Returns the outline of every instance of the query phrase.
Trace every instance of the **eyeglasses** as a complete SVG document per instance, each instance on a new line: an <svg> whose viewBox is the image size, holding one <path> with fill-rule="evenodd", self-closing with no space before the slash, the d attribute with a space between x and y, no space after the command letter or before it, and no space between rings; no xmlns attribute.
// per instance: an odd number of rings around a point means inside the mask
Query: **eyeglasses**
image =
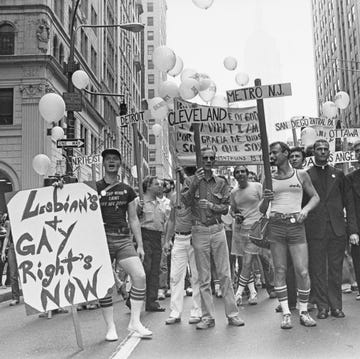
<svg viewBox="0 0 360 359"><path fill-rule="evenodd" d="M210 156L204 156L201 158L205 161L209 161L207 160L214 161L215 161L215 157L213 156L208 157Z"/></svg>
<svg viewBox="0 0 360 359"><path fill-rule="evenodd" d="M235 173L246 173L246 171L244 170L239 170L235 171Z"/></svg>

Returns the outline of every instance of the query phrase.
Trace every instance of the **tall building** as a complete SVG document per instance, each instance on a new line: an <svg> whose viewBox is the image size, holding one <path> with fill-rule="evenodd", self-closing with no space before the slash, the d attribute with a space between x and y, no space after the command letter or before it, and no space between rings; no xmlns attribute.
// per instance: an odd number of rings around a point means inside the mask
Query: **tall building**
<svg viewBox="0 0 360 359"><path fill-rule="evenodd" d="M158 96L158 90L161 83L166 80L167 75L155 68L152 59L153 51L159 46L166 45L166 16L167 6L165 0L144 0L144 8L143 21L146 25L145 36L145 46L144 48L146 56L145 92L148 100ZM157 135L151 130L156 121L149 116L149 122L150 126L149 133L149 154L148 161L150 174L163 178L170 178L172 174L172 159L169 148L169 132L166 119L159 124L163 127L161 133Z"/></svg>
<svg viewBox="0 0 360 359"><path fill-rule="evenodd" d="M68 61L70 43L71 9L76 0L1 0L0 5L0 194L10 190L17 190L42 186L45 178L37 174L32 167L33 157L40 153L46 154L51 159L51 168L46 175L65 174L65 152L57 147L56 142L48 133L52 126L41 117L38 106L41 97L48 92L54 92L62 96L67 89L67 78L63 70L63 63ZM74 150L74 157L85 159L100 153L104 147L115 146L120 148L124 158L122 173L123 178L131 182L131 167L133 163L132 128L116 128L116 117L119 113L120 102L125 102L129 111L140 111L143 94L141 87L142 52L141 33L134 33L118 28L80 28L76 31L75 48L75 59L89 76L90 82L89 90L95 92L124 94L122 98L86 94L82 96L82 112L75 112L75 138L84 138L86 147ZM94 25L139 22L142 9L142 1L94 0L81 0L75 19L75 28L82 24ZM89 180L95 175L97 180L101 175L101 165L92 166L84 160L74 166L74 173L79 180ZM66 128L66 117L57 124ZM4 201L0 197L2 211Z"/></svg>
<svg viewBox="0 0 360 359"><path fill-rule="evenodd" d="M348 93L350 97L350 104L347 109L339 111L338 117L340 121L337 125L344 127L359 127L360 123L360 60L359 56L360 24L360 5L358 1L354 0L312 0L313 27L317 91L318 98L319 114L321 111L321 104L327 101L334 101L335 96L338 91L344 91Z"/></svg>

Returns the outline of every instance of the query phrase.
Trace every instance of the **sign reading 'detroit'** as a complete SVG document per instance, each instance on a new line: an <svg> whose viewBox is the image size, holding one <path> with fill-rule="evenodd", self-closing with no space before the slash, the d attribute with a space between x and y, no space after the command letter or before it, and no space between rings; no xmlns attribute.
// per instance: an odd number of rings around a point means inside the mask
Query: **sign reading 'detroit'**
<svg viewBox="0 0 360 359"><path fill-rule="evenodd" d="M83 183L67 184L61 189L50 187L26 190L18 192L12 197L8 204L8 208L19 273L25 302L29 306L28 313L36 311L42 312L93 300L104 297L113 286L114 280L100 208L98 195L95 190Z"/></svg>

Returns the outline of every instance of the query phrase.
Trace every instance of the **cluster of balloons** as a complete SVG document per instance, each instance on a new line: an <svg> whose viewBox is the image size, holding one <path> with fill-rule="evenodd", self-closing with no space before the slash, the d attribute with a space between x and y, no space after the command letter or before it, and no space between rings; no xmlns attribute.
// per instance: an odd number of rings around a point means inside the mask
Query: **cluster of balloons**
<svg viewBox="0 0 360 359"><path fill-rule="evenodd" d="M334 101L326 101L322 106L322 113L324 117L331 118L336 117L338 109L346 109L348 106L350 102L350 98L348 94L347 93L343 91L338 91L340 92L336 93Z"/></svg>
<svg viewBox="0 0 360 359"><path fill-rule="evenodd" d="M230 71L234 71L237 67L237 62L236 58L232 57L233 56L229 56L225 58L223 62L225 68ZM235 75L235 81L239 86L243 86L247 85L249 81L249 77L248 74L241 72L240 72Z"/></svg>

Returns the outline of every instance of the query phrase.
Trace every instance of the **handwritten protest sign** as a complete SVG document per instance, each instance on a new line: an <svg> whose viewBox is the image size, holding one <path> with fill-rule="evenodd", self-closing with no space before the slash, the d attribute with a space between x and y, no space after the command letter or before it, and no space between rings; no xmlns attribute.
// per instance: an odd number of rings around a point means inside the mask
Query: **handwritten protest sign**
<svg viewBox="0 0 360 359"><path fill-rule="evenodd" d="M98 196L95 190L82 183L66 184L62 190L49 187L19 191L12 197L8 204L8 208L20 279L28 314L35 311L42 312L93 300L104 297L113 286L114 280L100 208Z"/></svg>
<svg viewBox="0 0 360 359"><path fill-rule="evenodd" d="M357 160L355 156L355 152L351 151L337 151L330 154L328 162L331 166L332 165L340 163L353 162L357 162ZM306 168L310 167L315 164L314 163L314 157L312 156L306 158L304 167Z"/></svg>
<svg viewBox="0 0 360 359"><path fill-rule="evenodd" d="M275 123L275 130L278 131L298 128L305 127L324 127L335 128L335 119L323 118L310 117L304 116L294 116L288 121L281 122Z"/></svg>

